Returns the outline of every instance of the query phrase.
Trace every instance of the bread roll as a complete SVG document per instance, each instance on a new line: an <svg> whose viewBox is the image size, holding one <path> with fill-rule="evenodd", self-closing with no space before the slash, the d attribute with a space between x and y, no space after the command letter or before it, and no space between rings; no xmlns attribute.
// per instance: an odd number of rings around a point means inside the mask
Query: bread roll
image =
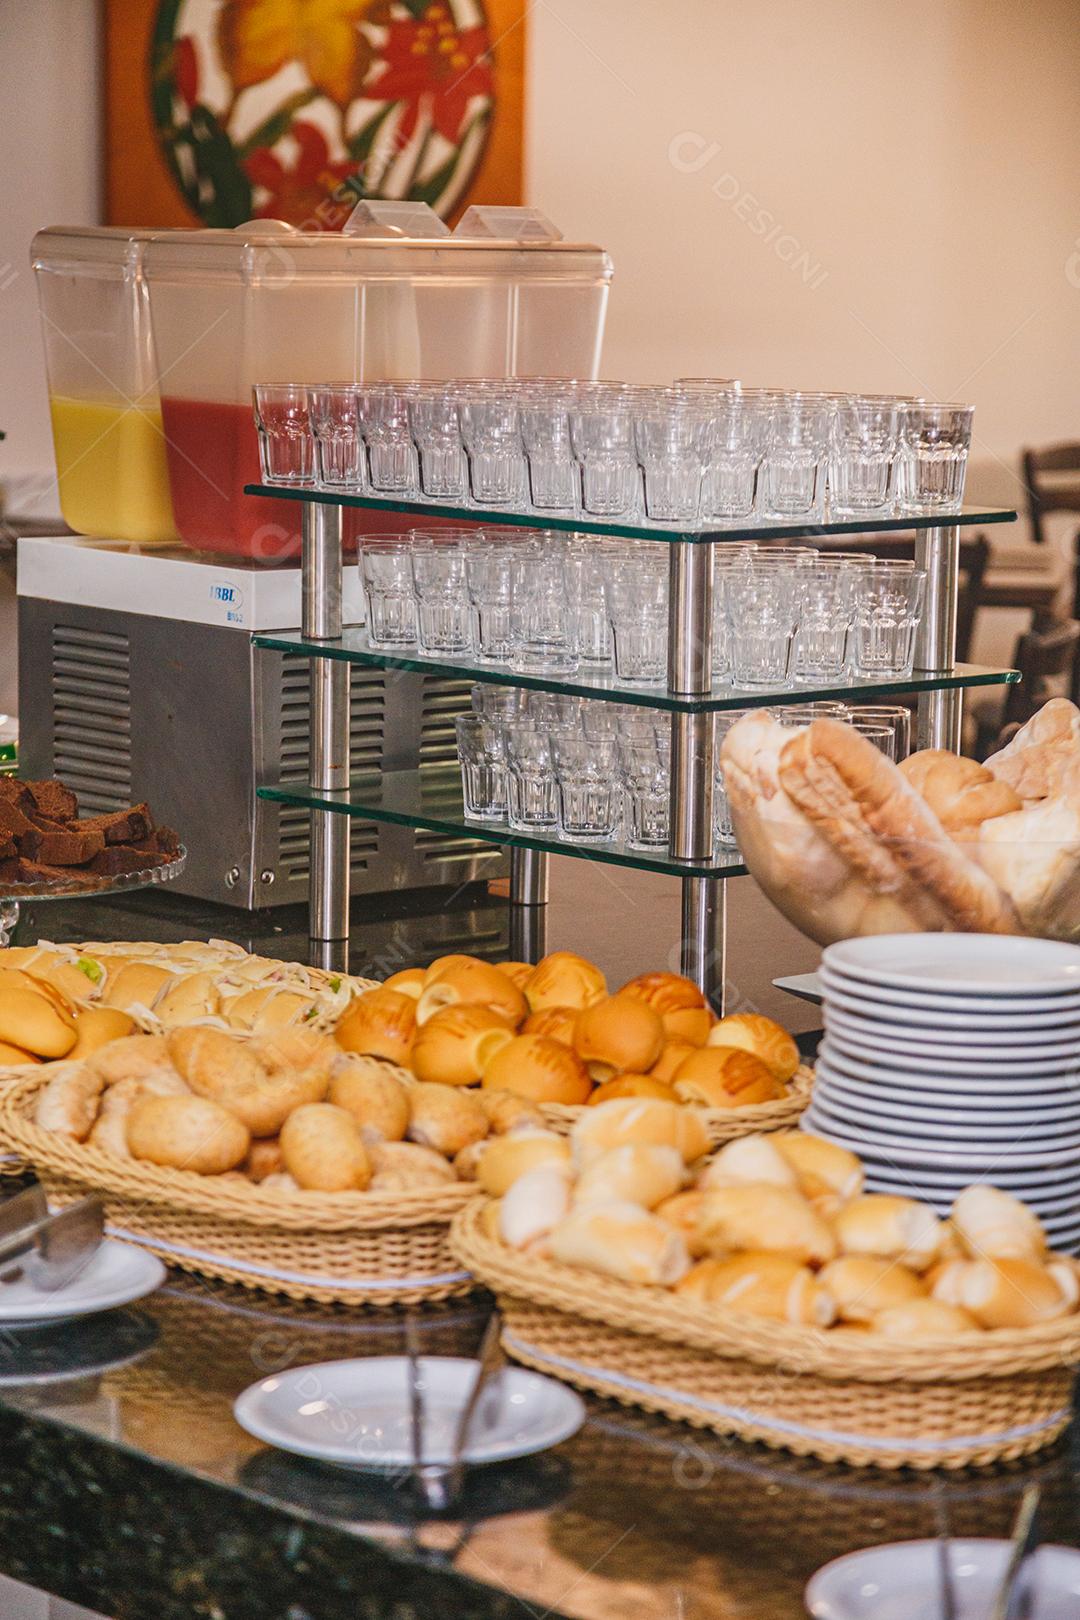
<svg viewBox="0 0 1080 1620"><path fill-rule="evenodd" d="M1061 792L1080 754L1080 709L1068 699L1052 698L1039 708L1002 749L987 758L985 766L995 778L1011 785L1025 803L1041 800Z"/></svg>
<svg viewBox="0 0 1080 1620"><path fill-rule="evenodd" d="M826 1214L832 1214L844 1203L861 1194L865 1178L862 1163L855 1154L831 1141L797 1130L772 1134L769 1139L776 1150L794 1171L801 1191Z"/></svg>
<svg viewBox="0 0 1080 1620"><path fill-rule="evenodd" d="M927 1294L921 1278L899 1262L861 1255L847 1255L829 1262L821 1272L821 1282L835 1302L839 1318L846 1323L871 1321L879 1311L902 1305Z"/></svg>
<svg viewBox="0 0 1080 1620"><path fill-rule="evenodd" d="M603 999L607 993L606 978L595 965L572 952L561 951L547 954L524 980L522 987L531 1011L535 1012L550 1006L572 1007L582 1010Z"/></svg>
<svg viewBox="0 0 1080 1620"><path fill-rule="evenodd" d="M311 995L274 983L260 985L237 996L222 998L221 1013L230 1028L242 1032L270 1033L292 1027L309 1016L316 1005Z"/></svg>
<svg viewBox="0 0 1080 1620"><path fill-rule="evenodd" d="M960 1308L929 1298L921 1298L880 1311L872 1320L871 1331L889 1339L907 1341L929 1338L946 1338L980 1332L979 1326L972 1316Z"/></svg>
<svg viewBox="0 0 1080 1620"><path fill-rule="evenodd" d="M726 1144L716 1153L698 1179L698 1185L704 1189L715 1187L764 1183L780 1186L795 1187L797 1183L795 1172L777 1150L772 1137L759 1134L736 1139Z"/></svg>
<svg viewBox="0 0 1080 1620"><path fill-rule="evenodd" d="M219 1014L221 1000L217 987L218 974L208 971L186 975L176 980L159 999L154 1009L155 1015L164 1028L174 1027Z"/></svg>
<svg viewBox="0 0 1080 1620"><path fill-rule="evenodd" d="M700 1261L677 1286L677 1293L703 1304L763 1316L797 1325L828 1327L836 1316L835 1304L827 1288L808 1267L786 1255L765 1251L748 1251L725 1260L709 1259Z"/></svg>
<svg viewBox="0 0 1080 1620"><path fill-rule="evenodd" d="M941 824L950 835L961 840L972 838L985 820L1020 810L1022 799L1006 781L996 779L988 769L974 760L940 749L926 749L915 752L899 764L900 771L936 814Z"/></svg>
<svg viewBox="0 0 1080 1620"><path fill-rule="evenodd" d="M698 1225L702 1242L709 1254L720 1259L736 1251L751 1249L784 1253L803 1263L822 1264L833 1258L837 1251L836 1239L827 1224L797 1189L760 1183L709 1188L704 1194Z"/></svg>
<svg viewBox="0 0 1080 1620"><path fill-rule="evenodd" d="M99 1112L88 1139L90 1145L118 1156L130 1158L131 1154L127 1141L127 1123L131 1110L137 1101L146 1096L182 1096L190 1094L185 1083L174 1071L163 1069L144 1078L123 1080L105 1090L102 1094Z"/></svg>
<svg viewBox="0 0 1080 1620"><path fill-rule="evenodd" d="M949 1262L942 1269L934 1284L934 1298L966 1310L984 1328L1022 1328L1063 1316L1073 1311L1080 1296L1080 1281L1072 1268L1063 1264L1046 1264L1023 1257Z"/></svg>
<svg viewBox="0 0 1080 1620"><path fill-rule="evenodd" d="M896 1195L866 1194L858 1197L840 1209L834 1219L834 1227L842 1254L860 1254L901 1261L916 1271L926 1270L938 1256L943 1236L942 1224L927 1204Z"/></svg>
<svg viewBox="0 0 1080 1620"><path fill-rule="evenodd" d="M40 1065L43 1061L38 1055L28 1052L7 1042L0 1041L0 1068L9 1067ZM73 1061L78 1059L81 1055L73 1048L70 1055Z"/></svg>
<svg viewBox="0 0 1080 1620"><path fill-rule="evenodd" d="M339 1192L365 1189L372 1177L372 1165L355 1120L347 1111L328 1103L311 1103L295 1109L281 1126L280 1141L283 1165L302 1189Z"/></svg>
<svg viewBox="0 0 1080 1620"><path fill-rule="evenodd" d="M702 991L690 980L674 973L658 971L637 976L622 987L620 993L634 996L651 1006L661 1017L666 1041L680 1040L694 1046L704 1045L715 1018Z"/></svg>
<svg viewBox="0 0 1080 1620"><path fill-rule="evenodd" d="M521 1027L521 1033L542 1035L560 1042L568 1046L572 1046L574 1029L578 1015L578 1009L562 1007L550 1006L529 1015Z"/></svg>
<svg viewBox="0 0 1080 1620"><path fill-rule="evenodd" d="M108 974L101 998L102 1004L130 1012L138 1007L152 1012L156 1003L176 981L176 975L155 964L133 961L126 962L115 971Z"/></svg>
<svg viewBox="0 0 1080 1620"><path fill-rule="evenodd" d="M143 1096L136 1101L127 1117L127 1143L132 1157L159 1165L202 1175L219 1175L235 1168L246 1158L251 1142L250 1134L239 1119L211 1099L198 1096L165 1097Z"/></svg>
<svg viewBox="0 0 1080 1620"><path fill-rule="evenodd" d="M690 1261L681 1235L670 1224L630 1202L613 1202L605 1204L590 1204L575 1208L549 1232L547 1243L553 1259L628 1282L673 1288L690 1270Z"/></svg>
<svg viewBox="0 0 1080 1620"><path fill-rule="evenodd" d="M685 1168L681 1154L673 1147L648 1144L626 1144L599 1155L581 1172L574 1189L574 1206L588 1203L631 1202L651 1210L681 1190L685 1177Z"/></svg>
<svg viewBox="0 0 1080 1620"><path fill-rule="evenodd" d="M266 1191L293 1193L299 1193L303 1191L293 1176L285 1171L275 1171L264 1178L260 1184Z"/></svg>
<svg viewBox="0 0 1080 1620"><path fill-rule="evenodd" d="M398 971L387 978L381 988L407 995L414 1000L418 1000L426 980L426 970L414 967Z"/></svg>
<svg viewBox="0 0 1080 1620"><path fill-rule="evenodd" d="M0 1041L45 1058L57 1059L69 1054L77 1041L73 1015L64 1011L47 995L31 990L14 988L0 991Z"/></svg>
<svg viewBox="0 0 1080 1620"><path fill-rule="evenodd" d="M588 1106L598 1106L604 1102L626 1098L651 1097L674 1102L678 1101L673 1087L649 1074L622 1073L596 1087L587 1100Z"/></svg>
<svg viewBox="0 0 1080 1620"><path fill-rule="evenodd" d="M372 1144L369 1151L373 1172L369 1191L382 1193L414 1191L422 1188L453 1184L457 1179L454 1169L443 1156L428 1148L408 1142L382 1142Z"/></svg>
<svg viewBox="0 0 1080 1620"><path fill-rule="evenodd" d="M1038 1218L1024 1203L1008 1192L986 1184L975 1184L963 1190L952 1205L952 1225L967 1251L976 1258L1007 1259L1040 1259L1047 1251L1046 1235Z"/></svg>
<svg viewBox="0 0 1080 1620"><path fill-rule="evenodd" d="M267 1178L282 1172L284 1161L279 1137L273 1137L253 1141L241 1168L248 1179L257 1184L265 1182Z"/></svg>
<svg viewBox="0 0 1080 1620"><path fill-rule="evenodd" d="M569 1212L571 1193L568 1166L546 1164L528 1172L513 1184L499 1203L498 1233L503 1242L516 1249L526 1249L547 1237L553 1229Z"/></svg>
<svg viewBox="0 0 1080 1620"><path fill-rule="evenodd" d="M527 1126L542 1129L546 1128L546 1122L540 1108L533 1102L512 1092L481 1088L477 1094L477 1099L488 1120L492 1134L501 1135L516 1128Z"/></svg>
<svg viewBox="0 0 1080 1620"><path fill-rule="evenodd" d="M665 1200L656 1207L655 1213L675 1227L682 1234L691 1258L698 1259L705 1255L706 1251L699 1229L699 1223L704 1194L700 1188L694 1187Z"/></svg>
<svg viewBox="0 0 1080 1620"><path fill-rule="evenodd" d="M37 1098L33 1122L40 1128L79 1142L86 1141L96 1118L103 1087L102 1078L88 1067L80 1065L64 1066L50 1079Z"/></svg>
<svg viewBox="0 0 1080 1620"><path fill-rule="evenodd" d="M129 1015L118 1009L102 1007L92 1007L78 1012L75 1017L75 1027L76 1041L69 1054L72 1061L85 1059L112 1041L135 1035L137 1027Z"/></svg>
<svg viewBox="0 0 1080 1620"><path fill-rule="evenodd" d="M664 1043L664 1029L658 1013L644 1001L634 996L619 994L596 1002L579 1014L574 1027L573 1047L595 1081L602 1082L621 1072L645 1072L659 1059Z"/></svg>
<svg viewBox="0 0 1080 1620"><path fill-rule="evenodd" d="M672 1084L680 1100L711 1108L738 1108L781 1099L786 1091L764 1062L744 1049L708 1045L692 1052L676 1070Z"/></svg>
<svg viewBox="0 0 1080 1620"><path fill-rule="evenodd" d="M222 1090L239 1084L252 1086L265 1078L265 1072L260 1065L250 1045L220 1030L203 1026L194 1026L171 1031L165 1038L169 1058L177 1071L197 1095L216 1097Z"/></svg>
<svg viewBox="0 0 1080 1620"><path fill-rule="evenodd" d="M457 1152L452 1159L452 1165L456 1178L461 1181L475 1182L478 1177L480 1162L492 1138L488 1137L473 1142Z"/></svg>
<svg viewBox="0 0 1080 1620"><path fill-rule="evenodd" d="M532 963L509 960L495 964L497 970L507 975L518 988L523 989L525 981L529 978L535 968Z"/></svg>
<svg viewBox="0 0 1080 1620"><path fill-rule="evenodd" d="M340 1053L332 1037L311 1030L287 1029L270 1034L258 1036L250 1042L250 1050L261 1067L274 1079L299 1078L315 1092L321 1087L321 1096L313 1096L311 1100L322 1100L336 1065L340 1062Z"/></svg>
<svg viewBox="0 0 1080 1620"><path fill-rule="evenodd" d="M532 1130L492 1139L479 1164L477 1179L481 1188L489 1197L501 1198L519 1178L542 1165L553 1164L565 1167L571 1163L570 1140L553 1132Z"/></svg>
<svg viewBox="0 0 1080 1620"><path fill-rule="evenodd" d="M479 1005L461 1004L437 1013L418 1029L410 1056L410 1066L419 1080L456 1085L476 1084L499 1049L513 1039L512 1026L501 1014Z"/></svg>
<svg viewBox="0 0 1080 1620"><path fill-rule="evenodd" d="M419 1083L408 1092L409 1120L407 1135L409 1140L452 1157L465 1148L484 1139L489 1133L488 1119L476 1098L464 1089L429 1083Z"/></svg>
<svg viewBox="0 0 1080 1620"><path fill-rule="evenodd" d="M429 971L426 983L416 1007L417 1024L423 1024L436 1012L448 1006L460 1004L475 1004L488 1007L500 1013L516 1028L527 1017L529 1009L522 990L505 974L501 973L491 964L475 958L467 958Z"/></svg>
<svg viewBox="0 0 1080 1620"><path fill-rule="evenodd" d="M689 1165L708 1151L709 1141L705 1126L695 1111L660 1099L643 1098L615 1100L591 1109L576 1122L571 1133L573 1156L579 1167L584 1168L599 1154L611 1148L633 1143L649 1143L676 1147Z"/></svg>
<svg viewBox="0 0 1080 1620"><path fill-rule="evenodd" d="M358 996L352 1001L333 1032L338 1045L347 1052L381 1057L396 1063L407 1064L415 1033L418 1002L411 996L385 987Z"/></svg>
<svg viewBox="0 0 1080 1620"><path fill-rule="evenodd" d="M89 1065L100 1077L107 1087L128 1079L140 1079L163 1068L173 1068L166 1041L163 1036L134 1034L128 1037L115 1039L96 1050L88 1060Z"/></svg>
<svg viewBox="0 0 1080 1620"><path fill-rule="evenodd" d="M75 1017L81 1003L78 997L67 996L51 978L39 977L32 973L13 970L0 971L0 991L17 988L32 991L42 995L66 1017ZM90 987L89 982L76 968L70 968L81 986L84 994Z"/></svg>
<svg viewBox="0 0 1080 1620"><path fill-rule="evenodd" d="M740 1048L750 1052L764 1063L776 1080L786 1084L793 1078L800 1064L798 1048L790 1034L770 1018L758 1013L736 1013L720 1019L707 1035L709 1046Z"/></svg>
<svg viewBox="0 0 1080 1620"><path fill-rule="evenodd" d="M327 1100L350 1113L358 1125L366 1145L384 1141L401 1141L408 1127L409 1107L406 1087L388 1065L377 1059L365 1057L355 1057L338 1067L330 1082Z"/></svg>
<svg viewBox="0 0 1080 1620"><path fill-rule="evenodd" d="M652 1077L670 1086L678 1069L686 1058L698 1049L694 1044L681 1040L667 1042L662 1050L661 1055L650 1071Z"/></svg>
<svg viewBox="0 0 1080 1620"><path fill-rule="evenodd" d="M516 1093L538 1103L581 1105L587 1101L592 1088L585 1066L571 1049L554 1040L539 1035L521 1035L510 1040L487 1059L483 1069L483 1088Z"/></svg>

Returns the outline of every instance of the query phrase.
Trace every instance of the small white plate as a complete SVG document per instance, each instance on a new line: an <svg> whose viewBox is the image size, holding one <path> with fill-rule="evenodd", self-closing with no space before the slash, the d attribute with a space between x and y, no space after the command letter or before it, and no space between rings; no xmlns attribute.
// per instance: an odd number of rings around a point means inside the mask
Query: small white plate
<svg viewBox="0 0 1080 1620"><path fill-rule="evenodd" d="M824 976L824 1004L845 1007L890 1024L904 1024L919 1028L973 1028L1043 1027L1080 1022L1080 996L1042 998L1036 1003L1019 999L1005 1004L1001 998L954 998L948 1000L923 996L916 1001L903 992L892 992L885 996L856 981L830 974Z"/></svg>
<svg viewBox="0 0 1080 1620"><path fill-rule="evenodd" d="M967 1055L967 1049L958 1049L955 1057L944 1052L927 1054L921 1049L899 1052L895 1042L885 1047L880 1041L870 1042L834 1029L827 1037L828 1043L834 1050L847 1052L860 1061L871 1060L881 1068L938 1075L993 1079L998 1075L1020 1088L1026 1084L1042 1086L1052 1080L1067 1084L1080 1080L1080 1056L1069 1054L1036 1059L1024 1054L1003 1055L1001 1048L973 1048L974 1056Z"/></svg>
<svg viewBox="0 0 1080 1620"><path fill-rule="evenodd" d="M73 1281L60 1290L46 1291L36 1288L25 1276L9 1284L0 1284L0 1326L29 1325L81 1317L132 1303L155 1291L165 1281L166 1271L160 1260L150 1252L107 1238L92 1258Z"/></svg>
<svg viewBox="0 0 1080 1620"><path fill-rule="evenodd" d="M936 1616L942 1612L940 1543L931 1540L900 1542L873 1547L837 1558L816 1572L805 1589L806 1608L814 1620L915 1620L921 1616ZM957 1604L956 1620L987 1620L1007 1565L1010 1544L1003 1540L949 1540L947 1547L951 1584ZM1034 1552L1029 1566L1033 1597L1029 1620L1075 1620L1080 1611L1080 1550L1043 1543Z"/></svg>
<svg viewBox="0 0 1080 1620"><path fill-rule="evenodd" d="M1028 1172L1028 1179L1011 1178L994 1165L980 1175L967 1170L940 1172L922 1169L907 1170L886 1157L875 1157L874 1151L867 1149L861 1154L866 1172L868 1190L896 1192L909 1197L954 1197L968 1185L985 1184L1009 1191L1030 1205L1041 1217L1080 1218L1080 1182L1066 1187L1063 1194L1055 1187L1055 1197L1034 1173ZM839 1133L831 1132L832 1139L839 1140Z"/></svg>
<svg viewBox="0 0 1080 1620"><path fill-rule="evenodd" d="M1080 986L1071 992L1054 995L964 995L946 992L939 994L896 988L855 978L835 968L823 968L818 977L823 993L835 990L887 1005L938 1012L984 1012L996 1018L1010 1017L1015 1013L1062 1012L1063 1017L1070 1008L1080 1009Z"/></svg>
<svg viewBox="0 0 1080 1620"><path fill-rule="evenodd" d="M1054 1120L1035 1113L998 1115L965 1107L929 1109L914 1105L903 1095L873 1101L863 1092L848 1089L819 1067L815 1091L816 1101L838 1118L845 1118L875 1130L890 1126L902 1134L932 1138L939 1133L944 1138L991 1144L1014 1141L1028 1131L1048 1146L1058 1142L1073 1141L1080 1155L1080 1116Z"/></svg>
<svg viewBox="0 0 1080 1620"><path fill-rule="evenodd" d="M1080 1103L1080 1079L1071 1071L1063 1075L1013 1077L1007 1070L998 1077L956 1075L931 1065L928 1072L911 1068L890 1068L859 1059L833 1041L821 1043L816 1062L818 1069L823 1062L843 1080L859 1080L878 1094L900 1088L919 1093L919 1100L927 1106L945 1102L955 1106L970 1105L976 1100L989 1109L1051 1106L1065 1110Z"/></svg>
<svg viewBox="0 0 1080 1620"><path fill-rule="evenodd" d="M897 1137L894 1143L879 1139L873 1145L878 1158L885 1157L899 1165L913 1167L921 1174L923 1169L969 1173L973 1179L983 1179L998 1173L1032 1179L1031 1172L1037 1169L1040 1179L1052 1180L1071 1179L1080 1184L1080 1157L1072 1146L1061 1149L1029 1148L1023 1140L984 1150L977 1144L966 1151L952 1148L937 1149ZM803 1117L806 1129L814 1130L813 1120L820 1112L815 1096ZM859 1144L851 1140L843 1140L834 1128L829 1133L843 1145L859 1150ZM844 1133L850 1137L856 1133L853 1126Z"/></svg>
<svg viewBox="0 0 1080 1620"><path fill-rule="evenodd" d="M408 1358L374 1356L294 1368L251 1385L235 1402L234 1414L241 1427L257 1438L284 1451L340 1467L364 1470L400 1469L412 1466ZM529 1455L560 1443L578 1431L586 1416L581 1399L558 1381L509 1365L481 1399L464 1460L471 1465L498 1462ZM475 1359L424 1356L419 1360L424 1384L424 1462L436 1465L450 1465L457 1423L479 1370Z"/></svg>
<svg viewBox="0 0 1080 1620"><path fill-rule="evenodd" d="M992 1032L986 1030L984 1025L975 1029L937 1028L906 1024L892 1024L861 1016L826 1001L824 1008L824 1026L827 1031L835 1028L877 1044L885 1044L897 1051L913 1049L924 1054L943 1048L994 1052L1001 1059L1004 1046L1015 1052L1018 1060L1030 1053L1037 1059L1052 1057L1074 1057L1080 1060L1080 1025L1052 1026L1049 1030L1006 1028ZM982 1032L985 1039L976 1038Z"/></svg>
<svg viewBox="0 0 1080 1620"><path fill-rule="evenodd" d="M1080 985L1080 947L1066 943L1014 936L935 933L872 936L844 941L826 948L821 963L868 983L935 993L951 992L981 995L1055 994L1075 991Z"/></svg>
<svg viewBox="0 0 1080 1620"><path fill-rule="evenodd" d="M911 1120L932 1124L963 1125L971 1132L976 1128L1014 1132L1032 1126L1059 1133L1075 1131L1080 1138L1080 1108L1075 1101L1062 1108L1043 1107L1034 1102L1029 1108L994 1106L999 1099L975 1101L973 1097L941 1095L902 1086L881 1087L853 1080L819 1061L816 1073L816 1094L834 1099L854 1111L864 1110L867 1114L896 1119L900 1123Z"/></svg>
<svg viewBox="0 0 1080 1620"><path fill-rule="evenodd" d="M908 1117L900 1112L873 1114L864 1109L857 1100L853 1105L842 1095L819 1087L815 1100L818 1118L828 1118L833 1125L886 1148L899 1138L914 1150L922 1144L964 1145L991 1156L1008 1153L1013 1144L1026 1142L1048 1148L1069 1146L1080 1156L1080 1125L1073 1123L1052 1130L1036 1122L995 1128L984 1125L981 1119L961 1119L924 1121Z"/></svg>

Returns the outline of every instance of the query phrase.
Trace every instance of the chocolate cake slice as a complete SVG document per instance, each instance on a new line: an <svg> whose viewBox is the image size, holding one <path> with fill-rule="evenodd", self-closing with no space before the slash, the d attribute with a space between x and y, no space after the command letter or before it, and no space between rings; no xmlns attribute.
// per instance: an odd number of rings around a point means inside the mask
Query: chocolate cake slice
<svg viewBox="0 0 1080 1620"><path fill-rule="evenodd" d="M145 852L165 854L174 859L179 853L182 846L179 836L173 829L165 826L158 826L149 838L137 841L132 847Z"/></svg>
<svg viewBox="0 0 1080 1620"><path fill-rule="evenodd" d="M0 798L0 839L14 839L18 854L34 860L38 852L42 836L40 831L13 801L4 801Z"/></svg>
<svg viewBox="0 0 1080 1620"><path fill-rule="evenodd" d="M134 873L168 864L170 857L166 854L112 845L105 848L93 857L87 869L91 873L109 877Z"/></svg>
<svg viewBox="0 0 1080 1620"><path fill-rule="evenodd" d="M147 803L141 803L131 808L84 819L79 825L86 831L96 830L102 832L106 846L133 844L150 837L154 830L154 821Z"/></svg>
<svg viewBox="0 0 1080 1620"><path fill-rule="evenodd" d="M39 781L27 781L24 785L32 797L36 809L43 816L60 823L73 821L78 815L78 800L75 792L54 779Z"/></svg>
<svg viewBox="0 0 1080 1620"><path fill-rule="evenodd" d="M25 816L33 813L36 807L33 796L25 783L12 776L0 775L0 803L13 805Z"/></svg>
<svg viewBox="0 0 1080 1620"><path fill-rule="evenodd" d="M53 827L40 830L41 843L36 857L41 863L67 867L84 865L105 848L104 834L98 829L88 828L78 822L65 827Z"/></svg>
<svg viewBox="0 0 1080 1620"><path fill-rule="evenodd" d="M27 859L17 857L0 860L0 888L9 885L16 886L43 883L63 884L75 889L93 890L101 886L100 881L85 870L49 866Z"/></svg>

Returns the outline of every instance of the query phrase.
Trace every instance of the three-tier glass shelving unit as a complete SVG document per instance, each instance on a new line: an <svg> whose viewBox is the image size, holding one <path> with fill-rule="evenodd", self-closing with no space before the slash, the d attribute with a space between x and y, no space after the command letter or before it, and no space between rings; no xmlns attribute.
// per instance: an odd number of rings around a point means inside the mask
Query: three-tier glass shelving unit
<svg viewBox="0 0 1080 1620"><path fill-rule="evenodd" d="M309 486L255 484L245 493L302 502L302 626L299 633L255 634L256 647L311 659L311 736L309 783L260 787L260 797L311 811L310 926L314 960L340 966L347 943L349 920L349 817L357 817L468 837L510 848L511 955L532 961L543 951L549 856L557 854L661 873L680 879L682 900L681 968L720 1005L725 981L725 879L746 872L736 851L716 852L713 807L715 768L712 716L720 710L834 699L872 701L899 694L918 694L917 746L959 749L962 695L964 688L1013 682L1017 671L954 663L961 529L1015 521L1014 510L990 509L804 524L768 523L694 529L476 509L355 495ZM671 590L667 687L625 686L606 670L564 677L522 673L464 657L458 661L372 650L364 630L342 625L343 508L490 523L668 543ZM349 775L349 674L353 664L637 704L669 715L672 731L670 844L666 853L641 851L617 844L579 844L465 819L457 767L435 766L414 771ZM728 542L805 539L914 530L916 561L927 573L926 604L917 639L914 672L906 679L750 691L714 684L712 669L714 547Z"/></svg>

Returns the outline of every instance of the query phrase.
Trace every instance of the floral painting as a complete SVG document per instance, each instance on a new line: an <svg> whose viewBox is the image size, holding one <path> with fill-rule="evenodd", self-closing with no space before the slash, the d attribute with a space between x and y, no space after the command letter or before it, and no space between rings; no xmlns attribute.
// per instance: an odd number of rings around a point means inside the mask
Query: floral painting
<svg viewBox="0 0 1080 1620"><path fill-rule="evenodd" d="M469 201L519 202L524 1L510 0L111 0L108 10L109 216L112 223L147 225L187 222L227 228L262 216L311 230L338 230L361 197L423 200L447 218ZM131 145L142 122L155 150L153 171L132 172ZM140 43L145 91L142 119L134 111L128 74ZM141 11L141 41L131 25Z"/></svg>

